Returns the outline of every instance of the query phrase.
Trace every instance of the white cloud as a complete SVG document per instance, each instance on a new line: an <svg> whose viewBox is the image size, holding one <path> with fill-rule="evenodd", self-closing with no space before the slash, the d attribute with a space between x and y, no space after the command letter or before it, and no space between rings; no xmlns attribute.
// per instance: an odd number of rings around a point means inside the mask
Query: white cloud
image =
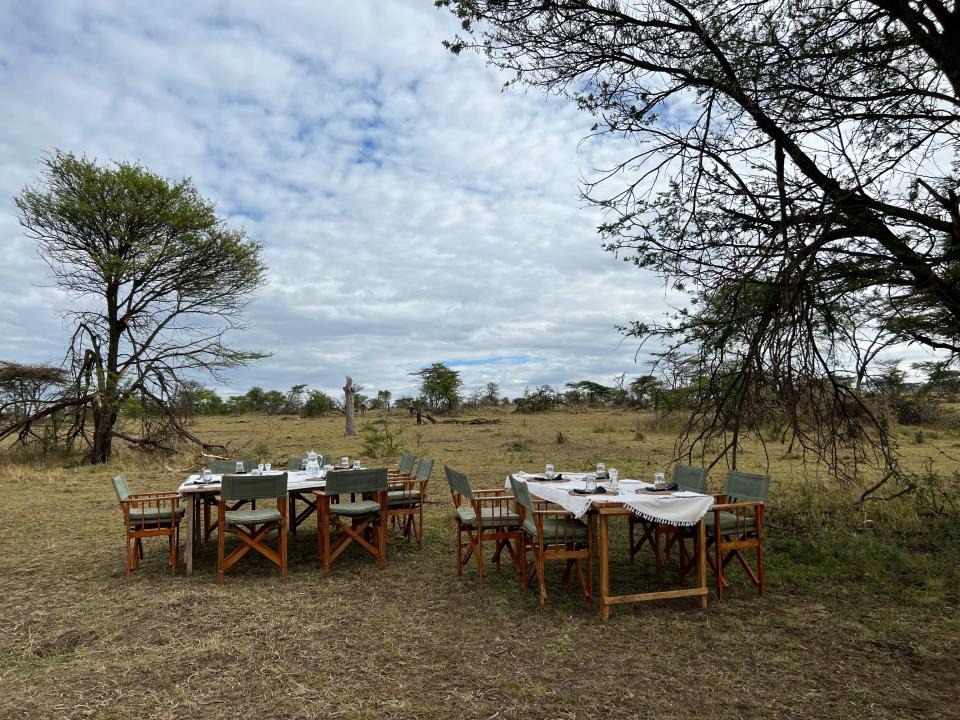
<svg viewBox="0 0 960 720"><path fill-rule="evenodd" d="M187 3L160 6L77 0L16 9L0 31L0 91L7 100L0 142L0 235L5 261L0 268L0 358L34 361L58 360L67 336L59 315L68 301L47 284L46 270L17 225L11 198L37 175L40 154L54 147L101 158L135 160L173 179L189 175L222 212L263 243L272 281L249 309L246 332L236 334L237 345L274 351L274 357L230 375L234 392L256 384L279 389L301 382L335 391L348 373L367 387L411 391L410 372L437 360L459 361L467 387L496 379L512 397L528 386L586 378L607 381L618 371L635 371L632 343L621 343L614 325L660 314L665 306L659 281L602 252L594 229L601 217L578 200L578 178L622 151L611 139L577 146L592 122L567 102L500 87L504 78L475 56L452 57L440 44L456 32L456 20L425 2L273 3L222 2L216 12Z"/></svg>

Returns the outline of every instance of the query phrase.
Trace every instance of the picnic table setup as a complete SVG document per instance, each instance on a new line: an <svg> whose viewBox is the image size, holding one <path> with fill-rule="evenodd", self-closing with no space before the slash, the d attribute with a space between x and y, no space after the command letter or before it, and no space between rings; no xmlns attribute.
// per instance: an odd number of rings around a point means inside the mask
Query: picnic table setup
<svg viewBox="0 0 960 720"><path fill-rule="evenodd" d="M706 608L710 591L707 582L708 569L713 570L717 598L722 600L728 583L723 568L736 559L762 594L764 587L762 521L770 477L735 471L728 472L720 495L706 493L707 470L675 464L669 482L664 472L656 472L651 481L625 477L599 463L594 471L558 472L548 463L543 473L511 472L501 486L474 490L467 476L445 465L444 470L455 506L457 575L475 559L481 587L485 581L484 544L493 543L492 561L499 571L503 558L510 557L524 591L534 579L539 587L539 606L542 613L548 596L546 562L563 561L563 581L569 592L576 576L589 607L598 599L600 617L607 620L614 605L677 598L696 598L701 608ZM351 544L358 545L386 566L388 522L399 527L407 539L415 538L422 547L427 483L435 461L405 453L394 469L364 467L360 460L343 457L336 466L331 457L312 453L289 459L284 470L247 460L215 460L183 480L174 492L132 494L121 475L112 481L124 513L127 532L127 571L129 577L143 556L142 538L162 536L169 538L171 570L176 573L181 519L186 519L185 573L192 576L198 549L216 533L218 549L217 580L222 584L227 569L252 550L271 560L286 576L288 538L311 516L316 515L318 564L325 575L330 575L332 562ZM659 571L674 547L679 551L680 588L611 594L611 518L626 518L629 531L628 557L631 563L644 544L650 544ZM230 533L241 540L226 554L225 539ZM599 562L599 586L594 593L594 561ZM753 567L744 554L747 549L756 552ZM695 584L686 586L686 575L694 571Z"/></svg>
<svg viewBox="0 0 960 720"><path fill-rule="evenodd" d="M701 607L706 607L709 590L706 578L706 539L704 518L715 503L712 496L686 490L670 489L665 484L658 489L655 484L639 480L612 478L598 481L595 473L575 472L560 473L553 477L520 471L507 477L506 486L510 487L511 479L523 483L532 496L569 512L578 521L588 514L596 514L599 545L600 578L599 597L601 618L608 619L611 605L670 598L697 597ZM650 523L678 527L696 528L696 553L697 585L691 588L620 595L610 595L610 557L609 522L611 517L632 515Z"/></svg>

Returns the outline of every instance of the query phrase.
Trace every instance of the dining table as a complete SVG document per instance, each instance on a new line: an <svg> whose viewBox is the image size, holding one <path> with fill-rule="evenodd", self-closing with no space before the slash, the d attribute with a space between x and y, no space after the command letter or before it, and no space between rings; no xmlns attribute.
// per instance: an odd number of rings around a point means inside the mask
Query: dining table
<svg viewBox="0 0 960 720"><path fill-rule="evenodd" d="M185 553L186 575L192 575L195 553L200 544L201 521L200 516L204 497L219 494L222 475L213 474L206 478L199 474L191 474L180 485L176 491L187 501L187 533ZM322 468L319 472L302 470L295 471L276 471L261 473L265 475L278 475L286 472L288 492L322 490L326 484L326 471Z"/></svg>
<svg viewBox="0 0 960 720"><path fill-rule="evenodd" d="M705 517L714 504L713 496L700 493L655 488L653 483L632 479L619 479L616 485L604 480L597 482L597 491L590 493L587 489L587 478L591 473L564 472L548 478L543 474L521 472L512 473L513 478L525 482L532 496L562 507L578 519L589 513L596 513L598 521L600 580L599 595L600 615L605 620L609 618L611 606L619 604L685 597L697 597L701 608L706 608L708 600ZM663 591L613 595L610 591L609 534L609 518L619 516L627 516L631 514L651 523L662 523L682 527L697 527L697 586ZM505 486L510 488L510 475Z"/></svg>

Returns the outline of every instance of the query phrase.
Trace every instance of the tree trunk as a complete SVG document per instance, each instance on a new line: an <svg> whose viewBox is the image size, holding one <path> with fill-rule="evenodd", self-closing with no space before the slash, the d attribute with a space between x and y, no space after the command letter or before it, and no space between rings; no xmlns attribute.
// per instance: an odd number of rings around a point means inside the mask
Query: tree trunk
<svg viewBox="0 0 960 720"><path fill-rule="evenodd" d="M343 389L345 398L344 410L345 414L345 436L350 437L356 436L354 398L355 398L356 388L353 384L352 378L347 376L345 385Z"/></svg>

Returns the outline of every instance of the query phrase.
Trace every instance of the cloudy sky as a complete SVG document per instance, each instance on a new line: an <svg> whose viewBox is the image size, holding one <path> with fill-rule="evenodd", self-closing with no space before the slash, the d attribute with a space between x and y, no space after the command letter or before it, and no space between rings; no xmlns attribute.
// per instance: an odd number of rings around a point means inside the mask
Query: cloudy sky
<svg viewBox="0 0 960 720"><path fill-rule="evenodd" d="M191 177L205 197L215 200L221 213L263 243L271 281L248 310L247 330L234 338L239 346L275 352L270 359L231 373L227 394L255 385L283 390L298 382L333 391L348 373L370 391L385 387L399 396L415 390L410 372L439 360L461 371L466 389L495 380L510 397L530 387L586 378L608 383L616 372L640 373L633 342L622 342L614 326L635 319L653 319L666 309L660 282L602 251L595 228L602 218L578 198L578 181L626 149L609 140L580 143L593 121L566 102L521 89L501 90L505 78L474 55L451 56L440 44L456 32L456 20L426 0L327 2L124 3L79 0L6 4L0 38L0 97L5 98L0 134L0 359L34 362L60 361L67 333L61 315L67 306L17 222L11 198L39 174L38 158L53 147L106 160L137 160L168 178Z"/></svg>

